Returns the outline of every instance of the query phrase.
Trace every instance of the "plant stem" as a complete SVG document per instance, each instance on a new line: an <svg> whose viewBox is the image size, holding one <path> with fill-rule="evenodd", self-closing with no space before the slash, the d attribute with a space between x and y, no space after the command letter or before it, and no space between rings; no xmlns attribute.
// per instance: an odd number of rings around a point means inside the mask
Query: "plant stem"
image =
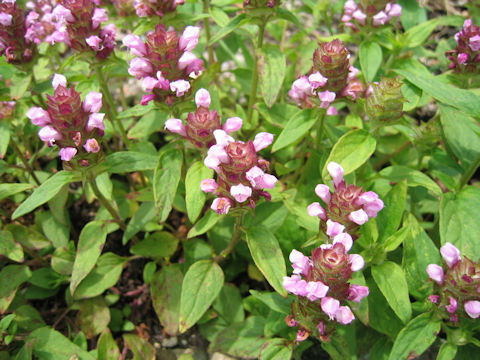
<svg viewBox="0 0 480 360"><path fill-rule="evenodd" d="M20 158L26 169L32 177L33 179L37 184L37 185L41 185L40 181L39 180L35 174L32 168L28 162L25 156L18 147L14 140L12 138L10 141L10 145L12 146L14 150Z"/></svg>
<svg viewBox="0 0 480 360"><path fill-rule="evenodd" d="M124 143L128 148L129 142L126 132L121 121L117 117L118 114L114 104L114 102L105 79L101 68L99 64L97 64L94 66L97 76L103 95L107 102L106 111L107 109L107 114L111 122L115 123L119 130Z"/></svg>
<svg viewBox="0 0 480 360"><path fill-rule="evenodd" d="M214 54L212 45L209 45L210 39L211 39L210 22L210 18L204 18L204 24L206 37L208 56L208 64L212 64L215 60L214 58ZM210 5L210 1L208 0L203 0L203 9L204 13L208 13Z"/></svg>
<svg viewBox="0 0 480 360"><path fill-rule="evenodd" d="M247 124L251 124L253 113L253 108L255 104L256 100L257 91L258 83L258 50L262 49L266 22L263 22L259 27L257 42L255 50L255 62L253 72L252 80L251 91L249 99L247 117Z"/></svg>
<svg viewBox="0 0 480 360"><path fill-rule="evenodd" d="M471 178L475 173L477 169L480 165L480 153L474 160L467 170L462 176L457 187L458 192L468 183Z"/></svg>
<svg viewBox="0 0 480 360"><path fill-rule="evenodd" d="M215 256L212 261L218 262L217 263L222 261L230 254L241 239L242 231L243 219L243 215L236 217L236 219L231 239L227 247L221 251L219 255Z"/></svg>
<svg viewBox="0 0 480 360"><path fill-rule="evenodd" d="M394 157L404 150L410 145L410 141L408 140L407 140L399 147L393 152L392 153L387 155L373 164L373 168L374 170L378 170L380 168Z"/></svg>
<svg viewBox="0 0 480 360"><path fill-rule="evenodd" d="M122 219L119 213L103 195L99 189L94 178L90 175L88 177L88 181L93 191L93 192L97 198L101 203L107 209L114 219L118 224L122 230L125 230L126 228L125 224Z"/></svg>
<svg viewBox="0 0 480 360"><path fill-rule="evenodd" d="M326 109L321 109L319 116L316 123L316 139L315 144L317 149L321 148L321 144L323 136L323 132L326 114Z"/></svg>

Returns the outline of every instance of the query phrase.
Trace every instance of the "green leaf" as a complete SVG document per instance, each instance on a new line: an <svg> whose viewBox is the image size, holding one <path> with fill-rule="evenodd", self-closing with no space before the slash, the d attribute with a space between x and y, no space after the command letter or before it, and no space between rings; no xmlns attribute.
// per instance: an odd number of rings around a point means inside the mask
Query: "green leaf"
<svg viewBox="0 0 480 360"><path fill-rule="evenodd" d="M9 144L10 138L10 130L8 126L5 122L0 122L0 159L3 159L6 153Z"/></svg>
<svg viewBox="0 0 480 360"><path fill-rule="evenodd" d="M441 121L444 135L450 149L461 162L462 166L466 169L472 164L480 152L480 126L472 119L465 115L460 111L449 106L443 105L439 106L441 113Z"/></svg>
<svg viewBox="0 0 480 360"><path fill-rule="evenodd" d="M405 239L409 234L410 230L408 226L404 226L399 230L395 233L387 238L383 243L383 244L385 251L389 252L394 250L403 243Z"/></svg>
<svg viewBox="0 0 480 360"><path fill-rule="evenodd" d="M74 294L74 299L81 299L94 297L102 294L107 289L115 285L121 275L126 259L118 256L112 253L105 253L98 260L97 265L85 278L78 286Z"/></svg>
<svg viewBox="0 0 480 360"><path fill-rule="evenodd" d="M436 360L454 360L457 353L457 349L458 351L457 345L454 344L449 342L444 342L441 346L437 356Z"/></svg>
<svg viewBox="0 0 480 360"><path fill-rule="evenodd" d="M152 133L157 132L163 130L165 119L166 121L167 116L164 112L158 111L151 111L143 116L137 121L135 122L134 126L129 129L128 134L128 139L147 139Z"/></svg>
<svg viewBox="0 0 480 360"><path fill-rule="evenodd" d="M178 239L174 237L171 233L165 232L157 232L148 236L143 240L135 244L130 250L132 254L138 255L146 257L157 258L164 258L173 255L177 248L178 243Z"/></svg>
<svg viewBox="0 0 480 360"><path fill-rule="evenodd" d="M89 360L93 360L96 358L73 343L67 338L59 332L49 327L42 327L32 332L26 339L26 343L33 344L33 352L36 358L44 360L70 359Z"/></svg>
<svg viewBox="0 0 480 360"><path fill-rule="evenodd" d="M403 265L410 291L413 295L419 298L424 298L431 293L431 288L430 283L427 283L429 277L426 271L428 265L433 263L438 264L442 263L440 255L436 246L417 221L413 215L409 215L408 224L409 232L403 243Z"/></svg>
<svg viewBox="0 0 480 360"><path fill-rule="evenodd" d="M90 339L106 330L110 321L110 311L103 297L98 297L94 298L81 301L79 307L79 311L77 314L77 323L82 331L88 339Z"/></svg>
<svg viewBox="0 0 480 360"><path fill-rule="evenodd" d="M12 221L30 212L39 206L45 203L51 199L61 190L62 186L72 182L79 181L81 180L80 172L60 171L48 179L36 189L34 191L15 211L12 216Z"/></svg>
<svg viewBox="0 0 480 360"><path fill-rule="evenodd" d="M214 211L209 210L190 230L187 235L188 240L189 239L205 233L213 227L220 219L221 218L219 214Z"/></svg>
<svg viewBox="0 0 480 360"><path fill-rule="evenodd" d="M256 298L261 301L271 309L277 312L287 315L291 314L291 307L292 299L283 297L279 294L275 292L262 292L255 290L250 290L250 294Z"/></svg>
<svg viewBox="0 0 480 360"><path fill-rule="evenodd" d="M31 343L25 343L25 344L16 355L15 360L32 360L33 358L33 344Z"/></svg>
<svg viewBox="0 0 480 360"><path fill-rule="evenodd" d="M277 240L267 227L261 226L254 226L247 233L247 243L255 263L272 287L282 296L287 296L287 293L282 284L283 279L286 275L286 267L283 255Z"/></svg>
<svg viewBox="0 0 480 360"><path fill-rule="evenodd" d="M383 244L383 240L394 234L398 228L401 222L403 213L406 205L407 189L407 184L405 180L395 185L382 200L384 201L384 207L378 214L376 218L379 234L379 242Z"/></svg>
<svg viewBox="0 0 480 360"><path fill-rule="evenodd" d="M441 326L441 320L439 319L432 320L432 313L423 313L410 321L402 331L398 334L388 360L404 360L408 358L417 357L421 355L435 340Z"/></svg>
<svg viewBox="0 0 480 360"><path fill-rule="evenodd" d="M156 360L156 351L152 344L147 341L139 336L134 334L124 334L123 337L125 343L128 348L132 351L133 355L133 359L138 360Z"/></svg>
<svg viewBox="0 0 480 360"><path fill-rule="evenodd" d="M249 20L244 12L231 20L226 26L222 28L213 36L212 37L209 42L208 45L209 46L222 39L229 34L241 26L249 21Z"/></svg>
<svg viewBox="0 0 480 360"><path fill-rule="evenodd" d="M442 191L438 185L429 177L423 173L417 170L404 166L391 166L381 170L379 173L380 176L397 183L406 180L409 187L422 186L429 190L434 194L438 196L442 195Z"/></svg>
<svg viewBox="0 0 480 360"><path fill-rule="evenodd" d="M223 320L229 324L243 322L245 318L245 314L243 308L242 300L242 296L240 292L236 286L232 284L224 284L219 294L215 300L213 304L213 309Z"/></svg>
<svg viewBox="0 0 480 360"><path fill-rule="evenodd" d="M190 267L185 275L182 287L180 306L180 321L179 330L183 333L195 324L204 314L213 302L220 292L224 282L224 275L220 266L211 260L202 260L197 262Z"/></svg>
<svg viewBox="0 0 480 360"><path fill-rule="evenodd" d="M33 185L24 183L16 183L10 184L6 183L4 184L0 184L0 200L2 200L5 198L10 196L30 189L34 187Z"/></svg>
<svg viewBox="0 0 480 360"><path fill-rule="evenodd" d="M387 300L390 306L403 323L407 323L410 319L412 314L411 304L409 298L408 287L404 272L400 266L393 262L389 261L385 261L382 265L375 265L371 267L372 275L380 290Z"/></svg>
<svg viewBox="0 0 480 360"><path fill-rule="evenodd" d="M201 213L206 199L206 195L200 188L201 181L213 177L213 170L206 167L202 161L195 161L190 167L187 172L185 180L185 186L186 194L185 198L188 217L191 223L195 223Z"/></svg>
<svg viewBox="0 0 480 360"><path fill-rule="evenodd" d="M41 226L42 230L45 235L52 243L55 248L66 247L69 241L70 236L69 227L66 226L58 222L53 215L49 212L45 212L41 213L37 213L37 219Z"/></svg>
<svg viewBox="0 0 480 360"><path fill-rule="evenodd" d="M0 273L0 314L3 314L8 308L14 297L19 286L28 280L32 275L32 274L28 266L18 265L8 265L3 268Z"/></svg>
<svg viewBox="0 0 480 360"><path fill-rule="evenodd" d="M259 53L258 66L260 89L264 100L267 106L271 108L275 102L282 86L286 71L286 57L280 49L276 47L271 46L263 48Z"/></svg>
<svg viewBox="0 0 480 360"><path fill-rule="evenodd" d="M422 23L410 28L403 35L403 42L405 47L409 48L413 48L422 45L427 39L437 26L441 25L460 26L463 24L464 18L460 16L445 16L441 17L437 17L428 21Z"/></svg>
<svg viewBox="0 0 480 360"><path fill-rule="evenodd" d="M220 351L229 355L242 358L253 359L258 358L262 347L265 341L263 337L265 322L264 318L256 316L251 316L241 323L237 323L225 328L225 330L218 333L210 344L209 349L210 352Z"/></svg>
<svg viewBox="0 0 480 360"><path fill-rule="evenodd" d="M164 222L167 218L171 210L174 199L181 176L181 171L183 160L183 156L181 151L176 149L170 149L162 153L158 161L158 165L155 169L153 183L154 200L157 213L160 222Z"/></svg>
<svg viewBox="0 0 480 360"><path fill-rule="evenodd" d="M433 75L428 75L423 72L396 69L396 72L404 77L409 81L426 92L437 100L445 104L461 110L474 117L480 117L480 98L471 91L457 88L452 85L443 82L439 80Z"/></svg>
<svg viewBox="0 0 480 360"><path fill-rule="evenodd" d="M152 303L162 326L166 333L172 336L178 334L179 328L179 321L181 294L183 275L179 264L172 264L172 265L164 267L153 276L151 284Z"/></svg>
<svg viewBox="0 0 480 360"><path fill-rule="evenodd" d="M11 79L10 86L10 93L12 100L21 99L26 92L31 82L31 76L30 74L26 75L25 73L19 71L14 73Z"/></svg>
<svg viewBox="0 0 480 360"><path fill-rule="evenodd" d="M122 244L124 245L136 234L140 231L144 229L144 226L155 218L155 206L153 202L143 202L140 206L131 219L127 226L126 230L123 235L122 240Z"/></svg>
<svg viewBox="0 0 480 360"><path fill-rule="evenodd" d="M98 341L97 348L98 360L115 360L121 358L120 351L108 327L107 327L101 335Z"/></svg>
<svg viewBox="0 0 480 360"><path fill-rule="evenodd" d="M121 152L115 152L111 154L106 157L106 165L110 173L121 173L141 171L148 170L153 170L157 165L158 160L157 156L145 153L140 152L126 151Z"/></svg>
<svg viewBox="0 0 480 360"><path fill-rule="evenodd" d="M73 295L80 282L87 276L94 267L100 255L106 240L107 234L103 221L92 221L83 228L80 234L70 283L70 293Z"/></svg>
<svg viewBox="0 0 480 360"><path fill-rule="evenodd" d="M132 107L131 107L124 111L120 112L117 116L118 119L128 118L133 117L137 117L142 116L153 110L155 106L153 102L150 102L146 105L144 105L138 104Z"/></svg>
<svg viewBox="0 0 480 360"><path fill-rule="evenodd" d="M359 47L359 56L361 68L365 78L368 82L372 82L374 79L376 74L379 69L383 59L382 49L380 45L376 42L370 41L363 41Z"/></svg>
<svg viewBox="0 0 480 360"><path fill-rule="evenodd" d="M273 145L272 152L277 151L287 146L304 137L306 133L310 130L317 120L314 113L313 109L308 109L304 110L300 110L293 116L289 119L284 128L277 139Z"/></svg>
<svg viewBox="0 0 480 360"><path fill-rule="evenodd" d="M480 234L480 188L469 186L465 186L459 194L448 193L444 194L440 203L440 210L439 208L440 219L439 223L440 237L442 245L449 242L456 246L462 254L470 258L474 261L480 260L480 237L471 234Z"/></svg>
<svg viewBox="0 0 480 360"><path fill-rule="evenodd" d="M16 243L14 238L11 232L7 231L0 231L0 255L3 255L7 257L11 260L17 262L24 262L24 254L23 249L20 244Z"/></svg>
<svg viewBox="0 0 480 360"><path fill-rule="evenodd" d="M376 146L376 140L368 131L361 129L353 130L343 135L337 142L332 149L322 171L322 178L327 179L329 175L328 173L327 166L332 161L340 164L343 168L345 174L349 174L361 166L368 160L375 150Z"/></svg>
<svg viewBox="0 0 480 360"><path fill-rule="evenodd" d="M285 339L278 338L274 338L265 342L262 347L259 358L261 360L288 360L292 358L293 347L292 343Z"/></svg>

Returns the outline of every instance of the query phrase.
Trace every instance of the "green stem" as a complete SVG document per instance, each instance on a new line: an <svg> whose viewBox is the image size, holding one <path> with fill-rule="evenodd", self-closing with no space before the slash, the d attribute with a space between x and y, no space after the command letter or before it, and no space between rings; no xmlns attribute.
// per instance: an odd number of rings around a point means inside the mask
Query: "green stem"
<svg viewBox="0 0 480 360"><path fill-rule="evenodd" d="M20 158L25 168L29 173L32 177L35 182L40 186L41 184L39 180L35 174L32 167L31 167L22 151L19 149L17 145L13 139L10 140L10 145L12 146L14 150Z"/></svg>
<svg viewBox="0 0 480 360"><path fill-rule="evenodd" d="M264 35L266 24L264 21L259 27L257 42L255 52L255 62L253 72L252 80L251 91L249 99L247 117L247 124L251 124L253 113L253 108L255 104L256 100L257 91L258 83L258 50L262 49L263 43Z"/></svg>
<svg viewBox="0 0 480 360"><path fill-rule="evenodd" d="M206 37L208 56L208 64L213 64L214 60L214 54L212 45L209 44L211 38L210 23L210 18L205 18L204 21L204 25ZM203 11L204 13L208 13L210 6L210 1L208 0L203 0Z"/></svg>
<svg viewBox="0 0 480 360"><path fill-rule="evenodd" d="M231 239L227 247L221 251L219 255L215 256L212 260L218 263L222 261L230 254L241 239L242 231L243 219L243 215L236 217L235 223Z"/></svg>
<svg viewBox="0 0 480 360"><path fill-rule="evenodd" d="M34 87L35 88L37 84L36 79L32 70L31 83L32 81L32 89L31 91L32 95L36 95L38 98L40 102L40 103L44 109L47 108L47 105L41 94L38 93L34 91Z"/></svg>
<svg viewBox="0 0 480 360"><path fill-rule="evenodd" d="M115 123L119 130L124 143L128 148L129 142L126 132L120 120L117 116L118 114L114 104L114 102L110 92L104 76L103 77L103 72L99 64L96 64L94 67L96 72L100 87L105 98L107 102L106 110L109 118L112 123Z"/></svg>
<svg viewBox="0 0 480 360"><path fill-rule="evenodd" d="M323 136L323 132L326 115L326 109L322 109L319 115L318 119L316 123L317 126L316 131L316 140L315 144L317 149L321 148L321 145Z"/></svg>
<svg viewBox="0 0 480 360"><path fill-rule="evenodd" d="M125 231L126 227L124 222L119 213L103 195L99 189L93 176L89 175L88 178L88 182L92 188L93 192L97 198L101 203L107 209L114 219L117 222L121 229Z"/></svg>
<svg viewBox="0 0 480 360"><path fill-rule="evenodd" d="M460 180L458 187L457 185L457 190L458 192L468 183L471 178L475 173L477 169L480 165L480 155L479 153L467 170L462 176Z"/></svg>

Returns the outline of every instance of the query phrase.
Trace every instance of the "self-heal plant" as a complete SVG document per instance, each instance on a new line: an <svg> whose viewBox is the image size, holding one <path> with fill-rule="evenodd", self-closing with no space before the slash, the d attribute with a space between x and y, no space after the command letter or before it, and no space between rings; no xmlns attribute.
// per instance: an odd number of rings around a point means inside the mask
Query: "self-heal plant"
<svg viewBox="0 0 480 360"><path fill-rule="evenodd" d="M476 73L480 67L480 27L473 24L471 18L464 21L463 27L455 36L455 40L457 41L457 45L456 49L447 52L448 59L451 61L449 68L454 70L455 72Z"/></svg>
<svg viewBox="0 0 480 360"><path fill-rule="evenodd" d="M336 323L345 324L351 323L355 317L349 306L345 305L347 300L359 302L370 293L368 287L349 283L354 272L361 270L364 266L363 257L357 254L347 254L352 247L353 241L349 234L344 232L337 226L336 231L330 233L331 244L325 244L313 250L309 258L297 250L293 250L289 256L293 269L293 276L283 278L283 285L287 291L298 296L292 304L292 315L288 315L286 319L287 325L299 327L296 338L297 341L302 341L311 336L316 337L323 341L329 341L336 328Z"/></svg>
<svg viewBox="0 0 480 360"><path fill-rule="evenodd" d="M162 23L155 27L155 31L149 32L146 36L146 43L137 35L128 35L123 39L123 43L136 57L130 61L129 74L142 80L142 87L148 94L143 96L141 103L144 105L153 100L170 106L190 92L192 77L199 74L204 68L202 60L197 58L191 51L197 46L200 32L199 27L187 26L180 38L174 30L166 29Z"/></svg>
<svg viewBox="0 0 480 360"><path fill-rule="evenodd" d="M430 278L434 283L434 294L429 296L429 300L435 305L439 314L445 319L456 325L468 316L469 318L476 319L480 317L480 262L474 262L464 255L462 258L460 250L448 242L440 248L440 252L447 266L445 271L444 267L437 264L431 264L427 266L426 270Z"/></svg>
<svg viewBox="0 0 480 360"><path fill-rule="evenodd" d="M175 11L177 6L185 4L185 0L134 0L134 6L136 13L139 17L153 17L155 16L162 17L166 14Z"/></svg>
<svg viewBox="0 0 480 360"><path fill-rule="evenodd" d="M374 191L364 192L362 188L351 184L347 186L344 177L344 169L337 163L331 162L327 165L327 169L332 179L332 184L335 191L331 193L329 186L324 184L318 184L315 189L315 194L323 201L324 207L318 202L311 203L308 207L308 212L310 216L315 216L321 219L320 226L322 231L329 235L330 229L336 226L343 226L349 234L356 237L360 226L366 223L370 217L376 217L378 212L383 209L384 203ZM334 224L339 223L339 225Z"/></svg>
<svg viewBox="0 0 480 360"><path fill-rule="evenodd" d="M53 79L52 84L54 88L53 96L47 94L47 108L35 107L30 108L26 114L33 124L42 127L38 133L39 138L49 147L57 145L60 149L59 154L62 161L68 162L68 167L75 168L80 168L95 164L102 155L99 142L104 133L105 126L103 122L104 113L99 113L102 106L102 94L94 91L88 93L82 102L80 95L73 86L68 88L65 76L56 74Z"/></svg>
<svg viewBox="0 0 480 360"><path fill-rule="evenodd" d="M401 16L402 12L402 7L394 1L376 0L359 0L358 4L353 0L349 0L345 2L344 9L344 13L342 20L346 27L349 27L356 31L363 27L369 26L378 27L388 24L393 18Z"/></svg>
<svg viewBox="0 0 480 360"><path fill-rule="evenodd" d="M226 120L225 124L222 127L219 113L215 110L209 111L211 99L210 94L207 90L202 88L197 91L195 97L195 101L197 108L196 112L188 113L185 126L180 119L168 119L165 123L165 128L172 132L177 133L188 139L191 143L200 148L206 149L215 144L214 131L222 128L227 134L238 130L242 127L243 120L237 117L233 117Z"/></svg>
<svg viewBox="0 0 480 360"><path fill-rule="evenodd" d="M247 207L254 209L258 200L263 197L267 200L271 200L271 195L264 189L272 189L278 181L276 177L267 173L269 169L269 162L259 157L257 153L271 144L273 140L273 135L265 132L256 135L254 141L250 140L246 142L236 141L223 130L214 130L216 144L210 147L204 163L208 167L215 170L217 174L217 182L213 179L204 179L201 184L201 188L204 192L213 193L218 197L212 203L211 208L220 214L226 214L233 210L237 210Z"/></svg>

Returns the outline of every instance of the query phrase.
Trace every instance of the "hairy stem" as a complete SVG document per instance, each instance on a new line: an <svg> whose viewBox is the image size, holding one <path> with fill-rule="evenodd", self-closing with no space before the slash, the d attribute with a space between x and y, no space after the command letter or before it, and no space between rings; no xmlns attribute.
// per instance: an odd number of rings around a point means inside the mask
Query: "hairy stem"
<svg viewBox="0 0 480 360"><path fill-rule="evenodd" d="M122 219L117 209L114 208L110 202L103 195L99 189L93 176L88 176L88 181L93 191L93 192L102 205L107 209L114 219L118 224L122 230L125 230L126 228L125 224Z"/></svg>
<svg viewBox="0 0 480 360"><path fill-rule="evenodd" d="M221 251L219 255L215 256L212 261L218 262L217 263L222 261L233 251L235 247L241 239L242 231L243 219L243 215L236 217L235 223L231 239L227 247Z"/></svg>
<svg viewBox="0 0 480 360"><path fill-rule="evenodd" d="M210 18L205 18L204 21L204 25L206 37L207 46L208 58L208 64L210 65L215 61L214 57L213 46L209 44L211 37L210 22ZM204 13L208 13L210 6L210 1L208 0L203 0L203 9Z"/></svg>
<svg viewBox="0 0 480 360"><path fill-rule="evenodd" d="M262 49L265 30L266 22L259 25L259 29L256 47L255 52L255 62L253 72L252 80L251 91L249 99L247 117L247 124L251 124L253 113L253 108L255 104L256 100L257 91L258 83L258 50Z"/></svg>

